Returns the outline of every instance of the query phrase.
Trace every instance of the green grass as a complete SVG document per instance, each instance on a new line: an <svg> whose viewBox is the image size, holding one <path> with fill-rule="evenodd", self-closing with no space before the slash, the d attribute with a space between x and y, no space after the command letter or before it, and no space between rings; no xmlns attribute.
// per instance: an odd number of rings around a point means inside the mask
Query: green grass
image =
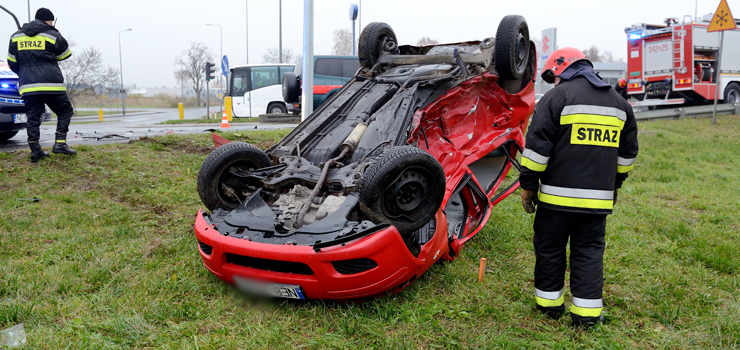
<svg viewBox="0 0 740 350"><path fill-rule="evenodd" d="M168 120L158 124L193 124L208 123L219 124L223 121L220 119L209 119L205 116L200 119L186 119L180 120L181 119L172 120ZM231 123L244 122L258 122L260 118L233 118Z"/></svg>
<svg viewBox="0 0 740 350"><path fill-rule="evenodd" d="M212 147L209 135L166 136L125 144L79 147L77 157L58 156L31 166L27 150L0 154L0 258L0 330L24 321L29 338L25 349L163 348L168 349L258 349L291 348L318 349L446 349L533 348L537 349L740 348L740 171L740 117L721 117L713 128L707 118L641 123L639 163L624 186L614 214L608 220L605 265L605 310L612 322L587 331L571 328L567 317L553 322L534 311L532 275L534 260L531 241L533 216L525 215L516 194L495 207L486 228L466 245L456 262L436 265L400 294L364 303L302 302L281 301L260 303L242 296L203 268L192 231L195 211L201 206L194 183L201 162ZM255 143L264 148L282 136L286 131L226 133L226 137ZM479 258L488 258L488 269L484 283L476 283ZM35 196L43 199L39 204L16 200Z"/></svg>
<svg viewBox="0 0 740 350"><path fill-rule="evenodd" d="M94 116L98 116L99 112L97 110L91 111L87 110L84 110L80 111L76 111L75 115L72 117ZM104 116L107 115L120 115L122 111L109 111L104 108L103 111ZM138 110L130 110L132 111L127 110L127 113L139 113L144 111ZM52 112L52 118L57 118L56 114Z"/></svg>

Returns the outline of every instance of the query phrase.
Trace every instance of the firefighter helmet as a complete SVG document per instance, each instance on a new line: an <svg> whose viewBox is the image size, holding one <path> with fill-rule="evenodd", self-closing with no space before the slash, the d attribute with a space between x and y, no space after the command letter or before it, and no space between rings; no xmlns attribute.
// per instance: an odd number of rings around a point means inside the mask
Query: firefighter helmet
<svg viewBox="0 0 740 350"><path fill-rule="evenodd" d="M545 63L543 69L541 76L544 81L548 83L555 83L555 77L560 76L570 65L578 61L583 60L587 61L593 68L593 65L586 57L581 50L575 48L568 47L559 49L550 54Z"/></svg>
<svg viewBox="0 0 740 350"><path fill-rule="evenodd" d="M624 88L625 87L627 83L625 79L624 78L620 78L618 82L618 86L621 88Z"/></svg>

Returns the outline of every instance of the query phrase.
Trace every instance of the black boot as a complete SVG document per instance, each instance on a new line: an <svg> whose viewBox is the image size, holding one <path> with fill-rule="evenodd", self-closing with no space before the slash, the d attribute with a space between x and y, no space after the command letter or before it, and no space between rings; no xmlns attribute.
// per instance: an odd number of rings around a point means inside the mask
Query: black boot
<svg viewBox="0 0 740 350"><path fill-rule="evenodd" d="M67 145L65 140L56 140L55 144L53 147L52 152L54 153L58 153L72 155L76 155L77 153L76 151L72 149Z"/></svg>
<svg viewBox="0 0 740 350"><path fill-rule="evenodd" d="M31 150L31 162L34 163L38 162L41 159L49 156L49 152L44 152L39 143L29 143L29 147Z"/></svg>

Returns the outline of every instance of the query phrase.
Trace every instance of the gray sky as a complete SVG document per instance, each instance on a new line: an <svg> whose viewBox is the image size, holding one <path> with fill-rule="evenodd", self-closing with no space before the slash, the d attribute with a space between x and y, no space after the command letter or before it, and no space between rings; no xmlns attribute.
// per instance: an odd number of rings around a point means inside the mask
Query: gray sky
<svg viewBox="0 0 740 350"><path fill-rule="evenodd" d="M267 48L278 46L278 0L223 0L219 1L169 0L129 0L125 1L95 0L31 0L31 18L39 7L49 7L58 19L57 27L67 39L75 41L78 49L94 46L101 51L106 64L119 68L118 31L130 28L134 31L121 33L124 82L142 87L175 86L174 59L194 41L206 43L217 57L219 53L219 28L205 26L205 22L223 25L223 53L228 56L232 66L246 63L246 2L249 6L249 63L260 63ZM624 28L636 23L661 23L664 18L695 14L695 0L541 1L458 0L452 1L366 0L362 2L361 17L363 26L372 21L383 21L392 26L401 44L415 44L420 37L427 36L444 43L481 39L494 36L500 19L507 14L521 14L527 19L532 37L540 37L543 28L558 27L558 47L572 46L583 50L593 45L612 52L615 58L626 58L626 42ZM333 31L342 28L351 29L349 5L360 0L315 0L315 54L330 54L333 44ZM283 0L283 47L302 51L303 0ZM27 0L0 0L0 4L14 12L22 23L28 20ZM0 37L8 38L16 29L11 17L0 11ZM698 15L714 12L720 0L699 0ZM740 0L728 0L729 7L740 17ZM362 29L357 26L357 38ZM2 52L4 61L7 47Z"/></svg>

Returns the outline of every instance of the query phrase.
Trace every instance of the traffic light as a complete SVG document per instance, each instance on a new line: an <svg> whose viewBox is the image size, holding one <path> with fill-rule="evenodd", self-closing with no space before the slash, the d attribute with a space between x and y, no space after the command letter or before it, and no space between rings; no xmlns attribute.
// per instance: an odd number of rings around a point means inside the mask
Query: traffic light
<svg viewBox="0 0 740 350"><path fill-rule="evenodd" d="M209 81L210 81L216 78L214 76L215 70L215 64L210 62L206 62L205 70L206 74L206 80Z"/></svg>

